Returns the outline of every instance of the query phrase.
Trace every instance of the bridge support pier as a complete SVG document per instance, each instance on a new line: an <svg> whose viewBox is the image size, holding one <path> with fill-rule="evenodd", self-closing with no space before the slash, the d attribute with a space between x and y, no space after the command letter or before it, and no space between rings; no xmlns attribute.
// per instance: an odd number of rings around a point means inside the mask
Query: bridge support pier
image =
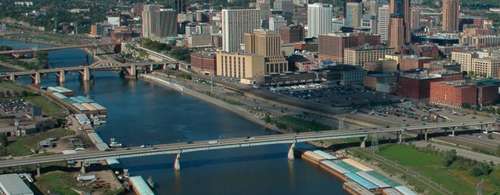
<svg viewBox="0 0 500 195"><path fill-rule="evenodd" d="M60 71L56 74L59 84L61 84L65 82L65 72L66 71L62 70Z"/></svg>
<svg viewBox="0 0 500 195"><path fill-rule="evenodd" d="M174 170L179 171L181 168L180 164L180 160L181 156L180 158L181 153L178 153L176 156L174 163Z"/></svg>
<svg viewBox="0 0 500 195"><path fill-rule="evenodd" d="M398 134L398 142L399 144L403 143L403 134L401 130Z"/></svg>
<svg viewBox="0 0 500 195"><path fill-rule="evenodd" d="M294 148L296 143L292 143L290 147L289 146L288 156L288 160L293 160L295 159L294 152Z"/></svg>
<svg viewBox="0 0 500 195"><path fill-rule="evenodd" d="M168 66L168 64L162 64L162 70L166 70Z"/></svg>
<svg viewBox="0 0 500 195"><path fill-rule="evenodd" d="M38 72L34 73L31 77L32 77L32 84L38 86L41 84L41 74Z"/></svg>
<svg viewBox="0 0 500 195"><path fill-rule="evenodd" d="M428 131L426 128L424 131L424 140L427 141L428 141Z"/></svg>
<svg viewBox="0 0 500 195"><path fill-rule="evenodd" d="M15 74L10 74L9 77L10 82L11 81L15 81L16 79L16 78Z"/></svg>
<svg viewBox="0 0 500 195"><path fill-rule="evenodd" d="M86 172L85 165L87 164L83 161L81 161L81 166L80 173L85 174Z"/></svg>
<svg viewBox="0 0 500 195"><path fill-rule="evenodd" d="M361 142L360 147L362 148L366 148L366 142L368 138L368 136L363 137L363 140Z"/></svg>
<svg viewBox="0 0 500 195"><path fill-rule="evenodd" d="M41 169L39 164L37 164L36 167L36 177L40 177L41 175Z"/></svg>
<svg viewBox="0 0 500 195"><path fill-rule="evenodd" d="M137 67L134 65L129 66L131 67L125 68L124 74L125 78L131 79L135 79L137 75Z"/></svg>
<svg viewBox="0 0 500 195"><path fill-rule="evenodd" d="M151 64L149 67L149 72L153 72L154 70L154 65Z"/></svg>
<svg viewBox="0 0 500 195"><path fill-rule="evenodd" d="M89 81L90 79L90 71L89 67L84 67L82 71L80 72L82 77L82 80L85 81Z"/></svg>

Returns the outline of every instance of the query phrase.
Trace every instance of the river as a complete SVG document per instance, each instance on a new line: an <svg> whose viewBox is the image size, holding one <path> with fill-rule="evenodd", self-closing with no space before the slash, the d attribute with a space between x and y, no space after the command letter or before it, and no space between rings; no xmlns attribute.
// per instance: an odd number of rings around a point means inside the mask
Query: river
<svg viewBox="0 0 500 195"><path fill-rule="evenodd" d="M333 177L308 163L299 159L288 161L287 156L288 145L276 145L259 147L203 152L189 153L181 155L181 170L177 172L173 170L174 156L160 156L137 158L120 160L123 167L129 169L130 175L140 175L145 178L152 177L156 184L155 191L159 194L211 194L215 195L228 194L232 195L261 194L346 194L342 189L341 183ZM96 130L106 141L113 137L117 138L126 145L134 145L168 143L182 141L215 139L221 137L237 137L270 134L261 127L225 110L189 96L185 96L175 91L142 81L130 81L120 78L117 73L107 72L94 73L94 79L87 91L78 80L78 74L68 75L65 87L75 90L76 94L83 94L87 95L108 108L108 123ZM80 64L86 61L85 53L81 50L70 49L49 53L49 63L53 66L66 66ZM56 85L55 75L43 81L44 86ZM21 47L14 40L8 43ZM302 148L311 147L307 145L298 145ZM0 40L0 44L5 43Z"/></svg>

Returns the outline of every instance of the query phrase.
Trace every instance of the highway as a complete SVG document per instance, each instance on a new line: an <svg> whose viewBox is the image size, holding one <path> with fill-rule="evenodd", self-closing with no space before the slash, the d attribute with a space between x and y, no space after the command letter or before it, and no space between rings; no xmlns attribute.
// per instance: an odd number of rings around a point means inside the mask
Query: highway
<svg viewBox="0 0 500 195"><path fill-rule="evenodd" d="M185 142L166 144L155 145L150 147L137 147L123 148L107 151L85 152L65 155L59 154L44 156L36 156L17 159L6 160L0 161L0 168L12 167L26 165L34 165L46 163L58 162L72 160L102 160L110 158L119 159L146 156L184 153L202 151L259 146L278 144L288 144L312 141L360 137L364 137L370 134L393 133L404 133L407 131L416 131L428 129L449 128L467 126L476 126L496 124L494 120L489 121L474 121L455 123L451 122L445 123L429 124L417 126L402 127L364 129L349 131L334 130L314 132L278 134L250 137L221 139L190 142ZM461 131L460 128L455 131Z"/></svg>

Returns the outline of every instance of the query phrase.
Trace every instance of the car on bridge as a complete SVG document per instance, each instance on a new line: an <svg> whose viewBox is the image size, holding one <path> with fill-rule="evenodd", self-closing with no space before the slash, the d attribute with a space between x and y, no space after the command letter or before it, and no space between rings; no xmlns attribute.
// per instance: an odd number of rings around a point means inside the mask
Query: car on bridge
<svg viewBox="0 0 500 195"><path fill-rule="evenodd" d="M217 144L220 142L217 140L212 140L208 141L208 144Z"/></svg>

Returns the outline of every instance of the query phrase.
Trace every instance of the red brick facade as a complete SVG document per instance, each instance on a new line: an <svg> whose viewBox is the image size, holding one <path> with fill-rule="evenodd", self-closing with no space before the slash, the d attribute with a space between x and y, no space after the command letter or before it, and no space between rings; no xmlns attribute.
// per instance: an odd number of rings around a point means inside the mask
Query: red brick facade
<svg viewBox="0 0 500 195"><path fill-rule="evenodd" d="M474 106L479 105L486 105L494 103L498 98L498 86L493 85L489 86L478 86L473 83L466 83L463 81L457 81L455 82L435 82L431 83L430 92L430 103L449 106L456 107L460 107L466 104Z"/></svg>
<svg viewBox="0 0 500 195"><path fill-rule="evenodd" d="M192 53L191 55L191 59L192 69L196 71L205 73L214 74L216 73L216 55L212 53Z"/></svg>
<svg viewBox="0 0 500 195"><path fill-rule="evenodd" d="M430 95L429 102L434 104L445 105L455 107L460 107L466 104L472 105L476 105L477 95L476 91L476 87L472 85L467 85L455 86L446 82L432 82L430 85Z"/></svg>
<svg viewBox="0 0 500 195"><path fill-rule="evenodd" d="M400 76L397 89L397 95L400 96L418 100L422 100L430 98L430 85L432 82L447 81L462 80L464 76L460 73L454 73L450 74L444 74L439 77L426 77L422 78L414 77L410 77Z"/></svg>

